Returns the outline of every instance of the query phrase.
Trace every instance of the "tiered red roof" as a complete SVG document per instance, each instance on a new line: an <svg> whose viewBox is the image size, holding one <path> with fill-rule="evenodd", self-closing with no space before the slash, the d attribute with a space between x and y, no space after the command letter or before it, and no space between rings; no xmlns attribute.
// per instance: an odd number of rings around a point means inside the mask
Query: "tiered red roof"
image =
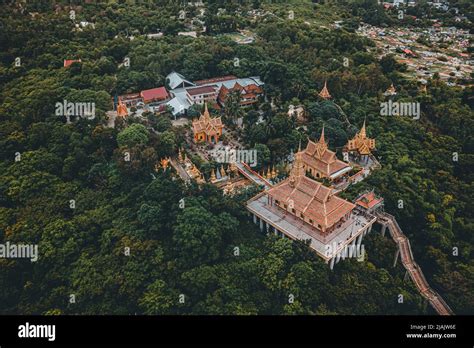
<svg viewBox="0 0 474 348"><path fill-rule="evenodd" d="M373 191L364 194L357 199L355 203L360 206L366 209L370 209L384 201L383 200L383 198L380 198L376 197L375 193Z"/></svg>
<svg viewBox="0 0 474 348"><path fill-rule="evenodd" d="M341 170L349 167L348 164L338 159L333 151L329 150L324 136L324 128L323 128L319 142L317 143L310 140L309 141L306 148L303 153L302 158L304 163L307 167L311 167L322 173L329 178L333 174L334 174Z"/></svg>
<svg viewBox="0 0 474 348"><path fill-rule="evenodd" d="M278 202L278 206L286 205L296 212L292 214L301 218L302 213L305 221L312 220L314 225L323 232L332 227L354 209L355 205L335 195L331 189L316 181L305 176L302 160L303 152L299 151L296 155L296 158L289 178L281 182L268 190L268 195Z"/></svg>
<svg viewBox="0 0 474 348"><path fill-rule="evenodd" d="M324 99L330 99L331 97L331 96L327 88L327 81L325 81L324 86L323 88L319 94L320 97Z"/></svg>
<svg viewBox="0 0 474 348"><path fill-rule="evenodd" d="M263 93L263 89L255 84L250 84L244 87L237 82L236 82L232 88L227 88L223 84L219 92L218 98L221 103L224 103L229 93L236 91L239 91L242 95L242 101L244 105L246 100L250 100L252 103L258 95Z"/></svg>
<svg viewBox="0 0 474 348"><path fill-rule="evenodd" d="M205 110L203 114L196 120L192 122L193 127L193 131L195 135L203 132L207 135L212 135L217 134L219 129L222 129L223 125L221 117L211 118L206 103L205 105Z"/></svg>

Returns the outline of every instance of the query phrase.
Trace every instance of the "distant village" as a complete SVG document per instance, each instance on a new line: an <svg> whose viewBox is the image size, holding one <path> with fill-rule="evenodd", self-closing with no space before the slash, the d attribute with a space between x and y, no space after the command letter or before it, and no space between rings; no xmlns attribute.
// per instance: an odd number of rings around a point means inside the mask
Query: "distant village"
<svg viewBox="0 0 474 348"><path fill-rule="evenodd" d="M470 35L468 31L452 27L448 28L442 27L439 22L435 21L430 29L402 28L382 28L364 24L358 28L358 33L371 39L375 42L379 58L388 54L394 54L398 62L406 64L408 69L407 77L411 78L416 77L419 82L424 83L436 73L451 86L459 84L455 81L470 79L473 71L473 61L468 51Z"/></svg>

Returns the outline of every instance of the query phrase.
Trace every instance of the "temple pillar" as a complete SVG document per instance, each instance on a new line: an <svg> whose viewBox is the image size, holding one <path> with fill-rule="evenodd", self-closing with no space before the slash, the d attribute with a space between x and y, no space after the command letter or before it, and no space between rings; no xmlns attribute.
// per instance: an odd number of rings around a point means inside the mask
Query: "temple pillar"
<svg viewBox="0 0 474 348"><path fill-rule="evenodd" d="M257 224L257 217L254 213L253 215L253 220L254 224Z"/></svg>
<svg viewBox="0 0 474 348"><path fill-rule="evenodd" d="M355 251L355 247L356 239L355 237L350 244L349 249L349 256L350 258L353 257Z"/></svg>
<svg viewBox="0 0 474 348"><path fill-rule="evenodd" d="M260 229L263 233L263 221L261 218L259 222Z"/></svg>
<svg viewBox="0 0 474 348"><path fill-rule="evenodd" d="M395 267L398 260L399 252L400 254L400 250L401 249L397 248L395 255L393 266L394 267Z"/></svg>
<svg viewBox="0 0 474 348"><path fill-rule="evenodd" d="M385 232L387 227L388 226L384 224L383 226L382 224L382 231L381 232L383 238L385 236Z"/></svg>
<svg viewBox="0 0 474 348"><path fill-rule="evenodd" d="M268 235L270 228L270 226L267 222L266 225L266 231Z"/></svg>
<svg viewBox="0 0 474 348"><path fill-rule="evenodd" d="M363 236L363 234L360 234L357 238L357 246L360 247Z"/></svg>
<svg viewBox="0 0 474 348"><path fill-rule="evenodd" d="M277 236L279 231L274 227L274 235Z"/></svg>
<svg viewBox="0 0 474 348"><path fill-rule="evenodd" d="M336 257L336 262L335 260L336 264L340 261L341 255L341 253L339 252Z"/></svg>
<svg viewBox="0 0 474 348"><path fill-rule="evenodd" d="M331 258L330 263L330 269L333 270L335 258L333 258L335 257Z"/></svg>

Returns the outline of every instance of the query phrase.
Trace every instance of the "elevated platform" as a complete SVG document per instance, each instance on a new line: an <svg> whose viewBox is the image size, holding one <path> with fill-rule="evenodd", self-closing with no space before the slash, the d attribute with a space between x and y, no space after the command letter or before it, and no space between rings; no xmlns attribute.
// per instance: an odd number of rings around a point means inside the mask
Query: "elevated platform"
<svg viewBox="0 0 474 348"><path fill-rule="evenodd" d="M370 232L372 226L376 221L376 217L356 210L347 221L346 221L327 237L323 237L318 230L305 222L280 208L268 204L266 193L262 192L247 202L247 208L254 217L254 222L257 223L257 217L260 222L260 227L268 232L280 233L293 240L310 241L310 247L322 258L327 262L330 262L336 258L338 262L340 257L345 257L344 252L348 246L360 245L363 237L366 233Z"/></svg>

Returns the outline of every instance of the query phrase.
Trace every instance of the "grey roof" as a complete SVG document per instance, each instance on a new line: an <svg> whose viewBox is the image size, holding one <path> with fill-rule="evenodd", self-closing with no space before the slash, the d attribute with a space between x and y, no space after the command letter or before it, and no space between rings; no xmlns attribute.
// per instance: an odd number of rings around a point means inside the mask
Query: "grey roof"
<svg viewBox="0 0 474 348"><path fill-rule="evenodd" d="M172 114L175 115L183 113L184 111L188 109L191 105L187 99L186 95L186 91L183 89L181 89L181 92L177 93L173 91L174 98L170 100L167 104L173 108Z"/></svg>
<svg viewBox="0 0 474 348"><path fill-rule="evenodd" d="M178 73L173 71L172 73L168 74L166 78L169 82L170 89L174 89L183 84L184 83L195 86L194 85L194 83L193 83L188 80L186 80L184 76Z"/></svg>
<svg viewBox="0 0 474 348"><path fill-rule="evenodd" d="M175 98L166 103L174 108L173 115L180 114L189 108L191 104L187 98L186 94L188 89L195 88L195 84L185 79L183 75L173 72L166 77L169 81L170 91L171 95ZM214 86L218 91L224 85L225 87L230 88L234 87L235 83L239 83L243 87L253 84L260 86L264 85L264 84L257 75L253 77L230 79L231 80L209 82L209 83L199 85L199 87ZM183 82L191 86L182 87Z"/></svg>

